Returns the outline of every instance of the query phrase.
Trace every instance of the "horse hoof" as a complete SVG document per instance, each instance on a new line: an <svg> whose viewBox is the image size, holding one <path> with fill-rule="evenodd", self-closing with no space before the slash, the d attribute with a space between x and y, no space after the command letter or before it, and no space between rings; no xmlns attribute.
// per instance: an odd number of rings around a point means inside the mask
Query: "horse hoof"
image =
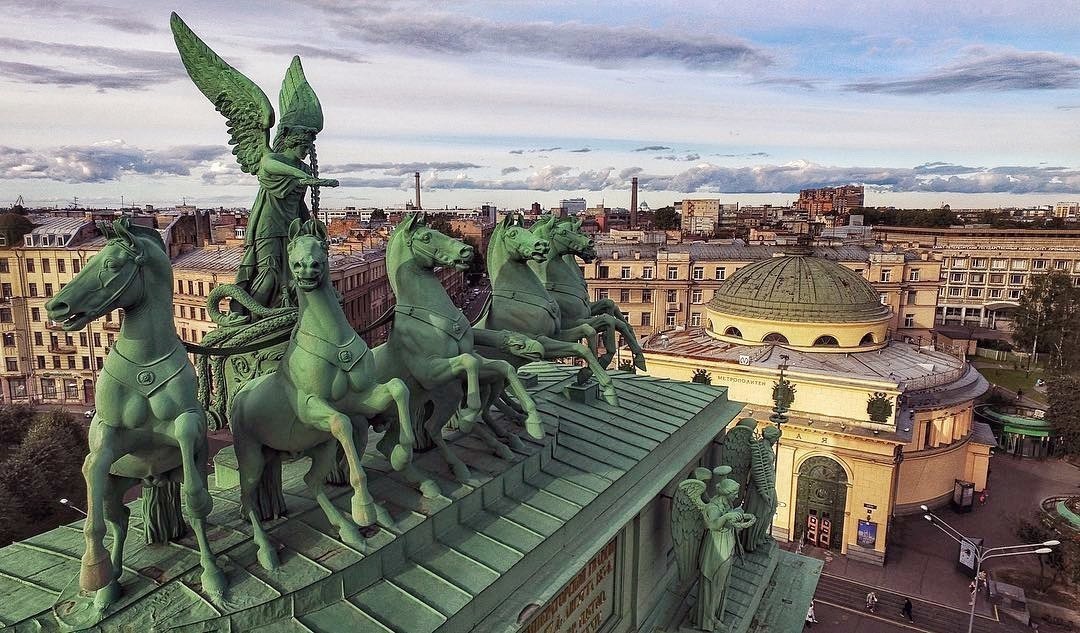
<svg viewBox="0 0 1080 633"><path fill-rule="evenodd" d="M646 369L646 361L644 356L640 354L634 356L634 366L638 369L645 371Z"/></svg>
<svg viewBox="0 0 1080 633"><path fill-rule="evenodd" d="M606 353L597 359L599 363L603 368L607 368L610 364L614 357L614 354Z"/></svg>
<svg viewBox="0 0 1080 633"><path fill-rule="evenodd" d="M523 441L515 434L511 434L508 438L509 444L511 449L521 452L526 451L526 447Z"/></svg>
<svg viewBox="0 0 1080 633"><path fill-rule="evenodd" d="M343 542L362 553L366 553L367 549L366 541L361 532L356 526L349 524L345 524L339 530L339 536Z"/></svg>
<svg viewBox="0 0 1080 633"><path fill-rule="evenodd" d="M391 452L390 462L395 471L399 471L403 470L408 466L412 459L413 453L412 447L401 444L397 444Z"/></svg>
<svg viewBox="0 0 1080 633"><path fill-rule="evenodd" d="M83 557L80 572L80 589L87 591L96 591L102 589L113 580L113 572L111 562L107 554L102 554L99 559L89 558L90 554L88 551Z"/></svg>
<svg viewBox="0 0 1080 633"><path fill-rule="evenodd" d="M353 521L361 528L373 525L376 521L374 515L374 502L362 502L357 498L358 496L354 494L351 511Z"/></svg>
<svg viewBox="0 0 1080 633"><path fill-rule="evenodd" d="M257 547L257 560L263 568L269 571L274 571L278 569L280 564L276 549L272 545Z"/></svg>
<svg viewBox="0 0 1080 633"><path fill-rule="evenodd" d="M394 528L396 524L389 512L380 504L376 504L375 507L376 517L376 521L379 526L383 528L390 529Z"/></svg>
<svg viewBox="0 0 1080 633"><path fill-rule="evenodd" d="M534 414L526 418L524 425L526 430L532 438L539 440L543 439L545 436L545 430L538 414Z"/></svg>
<svg viewBox="0 0 1080 633"><path fill-rule="evenodd" d="M419 483L419 488L423 496L428 499L436 499L442 496L441 491L437 483L432 480L426 480Z"/></svg>
<svg viewBox="0 0 1080 633"><path fill-rule="evenodd" d="M104 611L114 604L123 594L123 590L120 584L117 580L113 580L103 588L98 590L95 595L94 602L95 608L99 611Z"/></svg>
<svg viewBox="0 0 1080 633"><path fill-rule="evenodd" d="M471 477L471 473L468 468L464 463L458 462L451 465L451 469L457 481L461 483L466 483Z"/></svg>
<svg viewBox="0 0 1080 633"><path fill-rule="evenodd" d="M615 389L612 387L607 387L602 390L603 394L603 398L609 405L614 406L618 406L619 404Z"/></svg>
<svg viewBox="0 0 1080 633"><path fill-rule="evenodd" d="M513 461L515 456L512 450L508 446L501 444L499 444L495 446L494 445L493 450L495 455L500 458L507 461Z"/></svg>
<svg viewBox="0 0 1080 633"><path fill-rule="evenodd" d="M480 418L481 409L474 409L469 408L461 410L457 420L458 428L464 433L470 433L475 425L476 421Z"/></svg>
<svg viewBox="0 0 1080 633"><path fill-rule="evenodd" d="M202 570L201 581L203 591L215 601L219 601L223 600L227 589L227 580L224 573L215 564L210 564ZM276 562L276 552L274 552L274 558Z"/></svg>

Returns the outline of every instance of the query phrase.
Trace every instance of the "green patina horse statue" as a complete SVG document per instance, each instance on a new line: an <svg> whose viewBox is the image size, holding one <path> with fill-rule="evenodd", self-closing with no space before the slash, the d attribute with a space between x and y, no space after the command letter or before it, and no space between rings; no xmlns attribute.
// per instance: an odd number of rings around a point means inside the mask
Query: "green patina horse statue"
<svg viewBox="0 0 1080 633"><path fill-rule="evenodd" d="M537 273L552 297L558 302L561 314L561 328L569 329L585 323L592 326L602 335L605 352L598 360L606 368L616 353L616 333L620 334L632 352L635 367L646 370L644 354L631 327L615 302L608 298L592 302L583 274L574 257L579 257L588 263L596 257L592 239L580 231L581 219L562 218L550 213L537 221L530 229L538 238L547 240L550 246L548 258L542 262L531 261L530 265Z"/></svg>
<svg viewBox="0 0 1080 633"><path fill-rule="evenodd" d="M592 349L578 342L582 339L596 341L596 329L584 323L564 330L560 306L548 293L542 281L529 266L529 261L542 262L547 259L550 246L547 241L539 238L521 224L520 220L508 214L493 230L489 243L487 261L492 288L490 307L477 325L481 329L514 331L535 339L542 347L544 359L573 357L583 359L597 380L604 398L610 404L617 405L617 397L612 381ZM507 358L512 364L524 364L522 359Z"/></svg>
<svg viewBox="0 0 1080 633"><path fill-rule="evenodd" d="M101 612L118 598L129 512L123 501L125 492L140 481L154 482L181 472L184 509L197 539L202 569L201 584L207 595L216 600L223 599L227 586L226 577L216 562L207 539L205 521L213 506L206 482L208 454L206 414L196 397L196 375L173 325L172 266L158 231L131 225L127 217L100 226L108 242L45 307L50 319L59 323L65 331L76 331L116 308L125 310L118 340L108 354L95 389L96 410L89 429L89 452L83 467L87 488L86 550L82 558L79 586L84 591L97 591L94 602ZM103 543L107 523L112 539L111 558Z"/></svg>
<svg viewBox="0 0 1080 633"><path fill-rule="evenodd" d="M468 467L451 451L442 435L443 428L456 414L458 427L464 431L475 428L485 442L503 459L513 459L512 452L494 438L483 425L473 426L482 412L483 399L481 389L494 385L500 393L506 385L520 401L525 413L524 427L535 438L543 438L544 430L534 403L512 366L508 362L487 359L474 352L474 330L459 308L453 304L434 272L436 266L449 266L464 270L474 255L472 247L426 226L423 214L410 214L396 226L387 246L387 274L396 299L392 329L388 342L373 349L379 379L404 375L413 397L415 433L421 445L430 442L438 448L457 479L464 481L470 477ZM526 339L508 332L485 332L483 340L490 345L534 360L539 358L539 349ZM432 477L410 464L408 475L428 498L441 494ZM380 444L393 440L391 433L387 433Z"/></svg>
<svg viewBox="0 0 1080 633"><path fill-rule="evenodd" d="M365 448L370 417L392 410L399 421L396 444L389 456L394 469L405 469L411 460L414 441L409 403L409 389L399 377L379 379L373 355L348 322L329 278L327 235L319 220L294 220L289 229L288 266L297 291L299 317L291 339L275 372L249 380L232 399L229 413L240 473L242 509L250 519L261 565L271 570L278 566L277 554L260 523L255 499L266 464L264 452L310 455L312 464L304 479L330 522L337 528L343 541L363 551L366 543L357 526L392 525L390 515L373 501L360 460ZM353 522L346 519L325 493L326 475L335 467L337 445L342 446L349 468L349 482L354 491L351 509Z"/></svg>

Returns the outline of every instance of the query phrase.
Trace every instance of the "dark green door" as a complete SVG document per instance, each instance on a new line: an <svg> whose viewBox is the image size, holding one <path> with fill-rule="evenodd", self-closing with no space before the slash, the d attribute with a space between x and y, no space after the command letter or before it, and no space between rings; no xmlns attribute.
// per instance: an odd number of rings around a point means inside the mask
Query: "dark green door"
<svg viewBox="0 0 1080 633"><path fill-rule="evenodd" d="M795 534L798 539L805 537L807 544L838 550L842 547L845 516L847 485L846 473L839 463L828 457L820 456L809 459L799 468L796 499L796 525Z"/></svg>

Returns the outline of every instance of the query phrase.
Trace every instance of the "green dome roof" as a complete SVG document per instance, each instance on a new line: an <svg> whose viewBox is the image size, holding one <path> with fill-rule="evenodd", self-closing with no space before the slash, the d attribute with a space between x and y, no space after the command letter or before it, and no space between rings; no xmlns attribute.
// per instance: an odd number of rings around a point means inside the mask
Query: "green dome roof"
<svg viewBox="0 0 1080 633"><path fill-rule="evenodd" d="M805 255L786 255L757 262L741 268L721 285L708 307L719 313L773 321L826 323L879 321L890 317L890 309L881 303L878 291L857 273L830 260Z"/></svg>

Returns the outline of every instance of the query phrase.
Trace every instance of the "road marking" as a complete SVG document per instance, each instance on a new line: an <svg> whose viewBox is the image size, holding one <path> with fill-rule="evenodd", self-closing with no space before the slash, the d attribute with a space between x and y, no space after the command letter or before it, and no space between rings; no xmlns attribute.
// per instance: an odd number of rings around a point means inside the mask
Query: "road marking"
<svg viewBox="0 0 1080 633"><path fill-rule="evenodd" d="M825 576L863 587L874 589L898 596L905 596L909 595L891 588L863 583L839 576L822 572L821 576ZM964 615L969 615L970 611L962 610L950 605L933 601L919 596L914 596L914 599L929 604L960 613ZM1000 623L1000 619L996 604L992 605L995 617L990 617L976 612L976 617L992 622Z"/></svg>
<svg viewBox="0 0 1080 633"><path fill-rule="evenodd" d="M821 603L846 611L901 627L922 633L938 633L934 631L917 627L911 624L885 618L872 613L855 609L818 598L814 598L815 602Z"/></svg>

